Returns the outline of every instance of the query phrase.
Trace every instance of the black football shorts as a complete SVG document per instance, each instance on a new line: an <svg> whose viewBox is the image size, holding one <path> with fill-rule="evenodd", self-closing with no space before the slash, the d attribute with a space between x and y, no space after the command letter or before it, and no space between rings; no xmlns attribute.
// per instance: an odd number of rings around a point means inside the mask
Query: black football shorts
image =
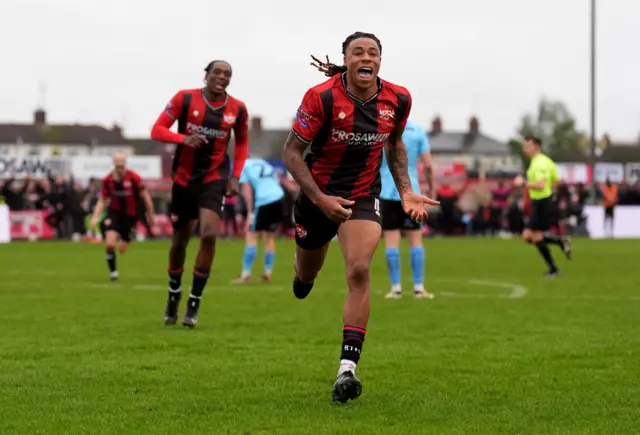
<svg viewBox="0 0 640 435"><path fill-rule="evenodd" d="M296 242L299 247L306 250L316 250L321 248L336 236L338 229L338 224L329 219L326 215L303 194L299 194L294 209L295 226L296 234ZM372 196L366 196L353 199L355 204L351 206L352 212L350 220L366 220L375 222L381 224L379 198Z"/></svg>
<svg viewBox="0 0 640 435"><path fill-rule="evenodd" d="M250 224L250 230L256 232L275 232L283 221L284 202L282 199L256 208L254 212L253 220Z"/></svg>
<svg viewBox="0 0 640 435"><path fill-rule="evenodd" d="M183 228L190 222L199 218L199 209L207 209L212 211L221 217L224 197L226 192L227 184L227 180L218 180L204 184L198 184L186 186L182 186L174 183L172 187L172 192L170 208L170 217L172 221L174 230Z"/></svg>
<svg viewBox="0 0 640 435"><path fill-rule="evenodd" d="M395 230L418 230L422 228L421 223L416 222L408 215L404 211L401 201L388 200L380 199L381 207L382 229L386 231Z"/></svg>
<svg viewBox="0 0 640 435"><path fill-rule="evenodd" d="M114 231L118 233L121 240L128 243L131 242L131 234L137 222L137 217L132 217L125 214L112 211L108 211L107 215L103 221L105 232Z"/></svg>
<svg viewBox="0 0 640 435"><path fill-rule="evenodd" d="M527 228L533 231L548 231L555 222L556 213L555 212L555 205L551 197L542 199L531 201L531 211L529 220L527 224Z"/></svg>

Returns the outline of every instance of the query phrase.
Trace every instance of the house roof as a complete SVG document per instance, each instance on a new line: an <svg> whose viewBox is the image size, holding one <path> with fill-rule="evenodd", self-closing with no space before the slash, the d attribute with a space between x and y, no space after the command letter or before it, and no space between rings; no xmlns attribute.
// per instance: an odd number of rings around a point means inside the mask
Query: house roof
<svg viewBox="0 0 640 435"><path fill-rule="evenodd" d="M617 163L640 162L640 143L616 143L604 149L601 155L596 156L596 161L600 162ZM580 152L574 152L572 153L567 153L556 156L556 161L561 162L589 162L590 160L588 153Z"/></svg>
<svg viewBox="0 0 640 435"><path fill-rule="evenodd" d="M439 133L430 133L429 138L432 152L437 153L467 153L479 155L498 154L510 154L510 150L507 144L496 140L480 133L475 135L465 132L441 132Z"/></svg>
<svg viewBox="0 0 640 435"><path fill-rule="evenodd" d="M123 136L121 131L117 128L111 129L96 125L85 125L43 124L39 125L31 124L0 124L0 143L15 143L19 142L31 144L59 144L82 145L98 144L101 145L121 145L127 142Z"/></svg>

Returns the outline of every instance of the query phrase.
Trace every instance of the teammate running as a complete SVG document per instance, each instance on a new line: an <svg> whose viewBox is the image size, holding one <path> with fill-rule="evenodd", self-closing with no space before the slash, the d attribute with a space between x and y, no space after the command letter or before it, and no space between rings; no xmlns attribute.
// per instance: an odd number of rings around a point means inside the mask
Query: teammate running
<svg viewBox="0 0 640 435"><path fill-rule="evenodd" d="M241 276L232 282L237 283L250 283L253 264L256 259L258 238L262 236L264 251L264 272L261 279L266 282L270 282L275 258L275 232L282 221L284 202L284 192L275 169L266 160L255 158L249 158L246 162L240 178L241 193L245 200L247 211L245 246Z"/></svg>
<svg viewBox="0 0 640 435"><path fill-rule="evenodd" d="M151 228L154 224L154 212L152 200L142 181L141 177L135 172L126 168L126 157L120 153L113 155L113 164L114 168L102 181L101 193L93 213L90 223L91 230L95 229L104 210L107 205L107 215L104 219L106 252L106 258L110 273L110 281L116 281L119 276L116 265L116 257L115 248L119 235L120 239L119 249L120 255L125 253L131 240L131 232L135 227L138 217L138 203L141 198L146 206L146 215Z"/></svg>
<svg viewBox="0 0 640 435"><path fill-rule="evenodd" d="M411 97L406 89L378 78L381 59L381 43L374 34L358 32L347 37L342 46L345 67L328 63L316 65L320 70L333 77L307 91L297 112L296 120L284 146L283 159L286 167L301 188L294 211L296 224L296 253L293 292L299 300L307 297L322 266L331 240L337 234L346 265L346 275L349 292L343 310L343 338L338 375L333 387L332 400L343 403L360 396L362 385L354 373L360 357L370 311L370 264L381 236L379 199L381 150L386 149L389 166L401 196L404 211L417 221L426 219L425 205L438 203L414 192L407 171L407 153L401 138L411 109ZM302 155L309 146L306 158Z"/></svg>
<svg viewBox="0 0 640 435"><path fill-rule="evenodd" d="M413 221L404 211L399 193L385 157L381 168L381 210L382 226L386 249L385 253L391 284L391 291L386 295L386 299L399 299L402 295L400 260L400 250L401 230L405 234L410 246L410 261L413 279L413 294L416 299L432 299L433 295L424 289L424 278L425 256L422 238L422 223ZM408 121L402 139L407 149L408 171L413 191L420 191L420 186L418 174L418 165L419 161L423 163L428 189L429 196L433 189L433 175L430 148L427 134L418 124Z"/></svg>
<svg viewBox="0 0 640 435"><path fill-rule="evenodd" d="M523 151L530 159L530 164L527 173L527 181L521 176L516 177L515 184L519 186L526 186L531 200L531 208L530 217L526 227L522 234L523 240L530 244L535 244L549 268L545 275L553 278L559 274L559 270L548 247L549 244L554 244L560 247L569 260L572 253L570 241L566 238L548 233L552 223L555 212L555 205L552 198L554 186L559 180L557 166L550 158L541 152L542 141L536 137L530 136L525 139L523 146Z"/></svg>
<svg viewBox="0 0 640 435"><path fill-rule="evenodd" d="M187 246L192 232L194 221L198 218L200 230L200 245L193 273L193 281L186 312L183 318L183 326L196 327L200 303L214 257L216 238L218 234L224 196L232 196L237 193L238 181L248 154L248 114L245 104L226 93L232 74L231 66L227 62L218 60L210 63L205 69L205 87L201 89L181 90L173 97L157 120L151 132L152 139L161 142L177 144L173 167L174 171L170 210L174 231L169 256L169 294L164 316L165 325L176 325L181 294L181 282ZM226 151L233 132L234 138L234 163L232 168ZM176 120L178 124L178 134L169 130Z"/></svg>

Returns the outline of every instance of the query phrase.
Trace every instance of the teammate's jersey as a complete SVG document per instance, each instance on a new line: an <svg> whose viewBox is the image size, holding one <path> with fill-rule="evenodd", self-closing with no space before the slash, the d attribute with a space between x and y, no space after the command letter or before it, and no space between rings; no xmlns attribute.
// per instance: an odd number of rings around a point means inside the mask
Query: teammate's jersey
<svg viewBox="0 0 640 435"><path fill-rule="evenodd" d="M138 213L138 202L145 187L140 176L135 172L130 170L126 170L124 176L116 181L113 172L108 174L102 181L102 187L101 194L102 198L109 200L108 211L125 215L129 217L136 217Z"/></svg>
<svg viewBox="0 0 640 435"><path fill-rule="evenodd" d="M379 169L382 159L382 150L392 132L404 130L411 107L411 96L406 89L378 78L378 92L366 101L361 101L346 90L346 73L337 75L307 91L298 109L292 130L294 135L305 144L312 144L305 159L314 180L323 193L349 198L379 195L381 186Z"/></svg>
<svg viewBox="0 0 640 435"><path fill-rule="evenodd" d="M174 121L178 121L178 132L185 135L199 134L205 136L209 142L196 149L182 145L178 145L174 156L173 167L174 183L184 186L199 182L207 183L216 180L223 180L229 178L230 164L227 149L233 131L235 143L246 141L248 134L248 113L244 103L227 94L225 100L221 102L212 102L207 100L204 95L204 89L180 90L171 100L165 108L165 113Z"/></svg>
<svg viewBox="0 0 640 435"><path fill-rule="evenodd" d="M420 157L426 152L430 151L430 147L427 133L416 123L409 121L406 125L402 138L407 150L408 172L411 181L412 189L416 192L420 192L420 188L418 172L418 165ZM386 157L383 152L383 161L380 169L381 179L381 189L380 198L387 200L398 201L402 200L398 191L387 163Z"/></svg>
<svg viewBox="0 0 640 435"><path fill-rule="evenodd" d="M527 173L527 178L529 182L536 182L542 179L546 181L543 189L529 189L529 197L533 200L538 200L547 198L552 196L553 192L553 184L559 180L558 170L556 165L549 157L541 153L537 153L531 160Z"/></svg>
<svg viewBox="0 0 640 435"><path fill-rule="evenodd" d="M263 159L253 158L249 158L245 163L239 182L242 183L249 183L253 189L254 195L254 206L256 209L262 206L278 201L284 197L284 191L279 180L278 175L273 166Z"/></svg>

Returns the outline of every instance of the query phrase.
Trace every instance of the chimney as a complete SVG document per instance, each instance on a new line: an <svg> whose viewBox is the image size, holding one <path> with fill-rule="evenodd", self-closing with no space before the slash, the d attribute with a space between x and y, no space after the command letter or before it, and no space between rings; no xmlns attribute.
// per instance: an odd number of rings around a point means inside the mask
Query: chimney
<svg viewBox="0 0 640 435"><path fill-rule="evenodd" d="M116 123L114 123L112 127L112 131L120 136L122 136L123 135L123 131L121 126Z"/></svg>
<svg viewBox="0 0 640 435"><path fill-rule="evenodd" d="M479 121L477 117L474 116L470 119L469 124L469 134L473 136L477 136L479 133Z"/></svg>
<svg viewBox="0 0 640 435"><path fill-rule="evenodd" d="M46 112L42 109L37 109L34 113L34 125L38 126L42 126L46 124Z"/></svg>
<svg viewBox="0 0 640 435"><path fill-rule="evenodd" d="M253 117L251 120L251 130L257 131L261 131L262 129L262 121L261 117Z"/></svg>
<svg viewBox="0 0 640 435"><path fill-rule="evenodd" d="M432 120L431 129L431 134L437 134L442 133L442 121L440 117L438 116Z"/></svg>

